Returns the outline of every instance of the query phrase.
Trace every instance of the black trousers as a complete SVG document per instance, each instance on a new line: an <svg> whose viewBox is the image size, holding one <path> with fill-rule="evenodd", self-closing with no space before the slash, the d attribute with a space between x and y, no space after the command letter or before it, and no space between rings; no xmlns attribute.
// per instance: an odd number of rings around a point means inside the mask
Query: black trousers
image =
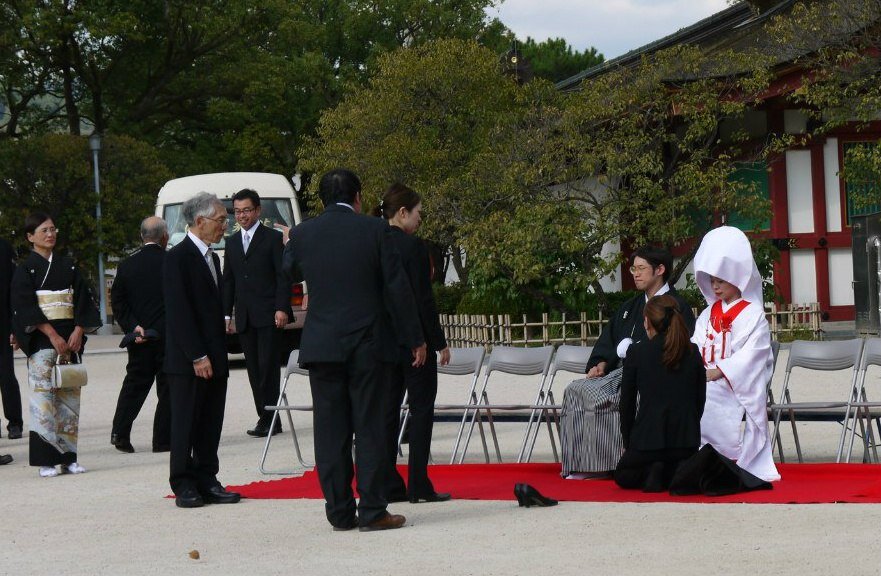
<svg viewBox="0 0 881 576"><path fill-rule="evenodd" d="M659 450L643 450L627 449L621 457L613 474L614 480L622 489L644 489L648 484L657 489L667 489L680 462L694 455L698 450L694 448L674 448Z"/></svg>
<svg viewBox="0 0 881 576"><path fill-rule="evenodd" d="M218 449L224 417L227 383L227 378L214 378L207 380L190 375L168 374L167 378L170 394L171 418L170 485L175 495L187 488L203 490L220 485L217 479L219 468Z"/></svg>
<svg viewBox="0 0 881 576"><path fill-rule="evenodd" d="M272 419L273 412L265 410L265 406L276 404L280 390L280 364L279 355L280 337L279 330L273 326L251 327L238 334L239 339L245 358L247 371L257 414L259 425L268 426Z"/></svg>
<svg viewBox="0 0 881 576"><path fill-rule="evenodd" d="M128 360L125 377L121 387L113 420L112 433L121 439L129 440L133 424L145 402L155 379L158 402L153 422L152 445L157 447L170 445L171 420L170 403L166 378L162 368L164 356L164 342L150 341L140 344L133 344L128 347Z"/></svg>
<svg viewBox="0 0 881 576"><path fill-rule="evenodd" d="M314 410L313 414L316 467L325 501L326 517L333 526L346 526L355 519L356 507L352 486L355 469L353 465L353 434L357 445L355 456L355 466L357 470L357 488L360 498L357 504L357 512L361 526L385 516L387 504L384 489L387 464L383 415L385 395L383 391L382 364L376 360L375 347L362 344L356 348L347 363L310 363L309 374Z"/></svg>
<svg viewBox="0 0 881 576"><path fill-rule="evenodd" d="M386 495L388 499L396 499L404 496L421 497L433 495L435 490L427 472L433 428L434 408L438 384L436 355L429 351L424 366L415 369L408 363L389 364L386 368L386 383L388 394L385 417L389 466ZM409 442L408 481L406 486L396 467L397 453L397 441L400 424L400 409L405 390L407 391L410 414L408 425Z"/></svg>
<svg viewBox="0 0 881 576"><path fill-rule="evenodd" d="M22 401L18 382L15 376L14 369L14 360L12 347L8 343L8 335L6 340L0 343L0 395L2 395L2 403L4 416L7 420L7 430L13 426L23 427L22 405Z"/></svg>

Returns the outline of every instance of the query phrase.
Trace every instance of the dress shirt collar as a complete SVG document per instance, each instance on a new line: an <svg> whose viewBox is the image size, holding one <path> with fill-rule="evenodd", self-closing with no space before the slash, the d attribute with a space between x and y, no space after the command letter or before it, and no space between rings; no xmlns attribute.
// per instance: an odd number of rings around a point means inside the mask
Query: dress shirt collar
<svg viewBox="0 0 881 576"><path fill-rule="evenodd" d="M204 242L190 231L188 231L187 234L188 236L193 242L199 250L200 254L205 258L206 254L210 247Z"/></svg>
<svg viewBox="0 0 881 576"><path fill-rule="evenodd" d="M348 208L354 212L354 209L352 205L345 203L341 202L337 202L336 205L343 206Z"/></svg>

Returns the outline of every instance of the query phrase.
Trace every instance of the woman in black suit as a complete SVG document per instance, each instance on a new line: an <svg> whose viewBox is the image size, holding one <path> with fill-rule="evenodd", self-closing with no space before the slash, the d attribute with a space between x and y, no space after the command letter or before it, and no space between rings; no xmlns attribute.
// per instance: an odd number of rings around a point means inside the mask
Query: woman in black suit
<svg viewBox="0 0 881 576"><path fill-rule="evenodd" d="M705 370L697 347L689 341L689 333L676 300L667 295L650 298L644 308L644 325L649 339L634 344L628 352L628 362L624 364L620 401L621 429L625 450L614 473L615 482L623 488L655 492L666 490L679 463L694 454L700 445L700 421L705 403L706 385Z"/></svg>
<svg viewBox="0 0 881 576"><path fill-rule="evenodd" d="M441 366L449 363L450 353L439 320L431 285L432 269L428 251L424 243L414 236L421 223L422 204L419 194L399 182L389 188L375 213L388 221L391 227L393 244L399 252L415 297L420 321L428 351L424 365L413 368L410 351L404 345L400 346L399 362L387 366L387 386L389 390L386 418L387 443L390 468L387 480L387 497L390 502L408 500L412 503L445 501L450 499L450 494L436 492L427 472L433 426L434 404L437 392L437 359L434 352L439 352ZM406 486L396 468L399 413L405 389L408 393L409 415L409 478Z"/></svg>

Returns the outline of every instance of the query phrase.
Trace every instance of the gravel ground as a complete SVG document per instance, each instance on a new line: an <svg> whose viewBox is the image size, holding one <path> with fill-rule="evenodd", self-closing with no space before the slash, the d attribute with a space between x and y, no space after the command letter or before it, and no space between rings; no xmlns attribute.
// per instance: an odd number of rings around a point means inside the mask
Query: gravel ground
<svg viewBox="0 0 881 576"><path fill-rule="evenodd" d="M181 510L169 499L167 455L149 452L154 396L149 399L131 435L136 454L122 454L109 445L110 425L127 356L113 351L119 336L93 337L86 359L91 379L83 394L79 461L89 469L88 474L44 479L27 462L27 440L0 439L0 453L11 453L16 461L0 469L3 524L0 528L0 573L5 574L306 574L478 574L482 575L541 574L803 574L877 574L881 569L876 533L881 522L881 505L822 505L616 504L566 503L547 509L519 509L513 501L457 501L435 504L396 504L390 510L407 515L407 528L383 533L331 532L320 500L253 500L234 505ZM243 363L237 363L231 376L220 456L222 482L235 485L268 478L257 470L263 443L243 434L256 421ZM833 423L800 423L803 447L809 461L834 461L840 427ZM491 382L494 402L532 399L532 379L499 377ZM796 380L811 396L831 387L846 389L850 377L842 372L823 377L803 373ZM500 442L507 461L517 455L523 424L499 424ZM457 425L438 423L433 452L439 462L447 459ZM289 438L278 436L270 456L269 467L290 467L294 457ZM460 402L468 378L442 377L439 402ZM306 458L312 460L312 432L309 414L294 414ZM302 380L292 385L292 403L309 403L307 389ZM550 446L545 437L538 443L535 460L551 460ZM15 365L27 406L25 363L20 358ZM471 461L482 460L476 444L468 454ZM791 433L783 436L793 459ZM777 390L782 380L782 370L774 377ZM785 366L786 351L782 352L779 366ZM561 398L564 378L558 384Z"/></svg>

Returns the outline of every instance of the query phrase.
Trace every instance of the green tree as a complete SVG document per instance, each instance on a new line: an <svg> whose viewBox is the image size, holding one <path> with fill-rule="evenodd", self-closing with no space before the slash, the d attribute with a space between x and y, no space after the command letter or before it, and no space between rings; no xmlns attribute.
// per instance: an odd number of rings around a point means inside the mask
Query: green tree
<svg viewBox="0 0 881 576"><path fill-rule="evenodd" d="M564 38L552 38L539 42L528 36L526 41L516 46L529 64L535 76L555 82L559 82L602 63L605 57L593 47L587 49L582 52L574 49Z"/></svg>

